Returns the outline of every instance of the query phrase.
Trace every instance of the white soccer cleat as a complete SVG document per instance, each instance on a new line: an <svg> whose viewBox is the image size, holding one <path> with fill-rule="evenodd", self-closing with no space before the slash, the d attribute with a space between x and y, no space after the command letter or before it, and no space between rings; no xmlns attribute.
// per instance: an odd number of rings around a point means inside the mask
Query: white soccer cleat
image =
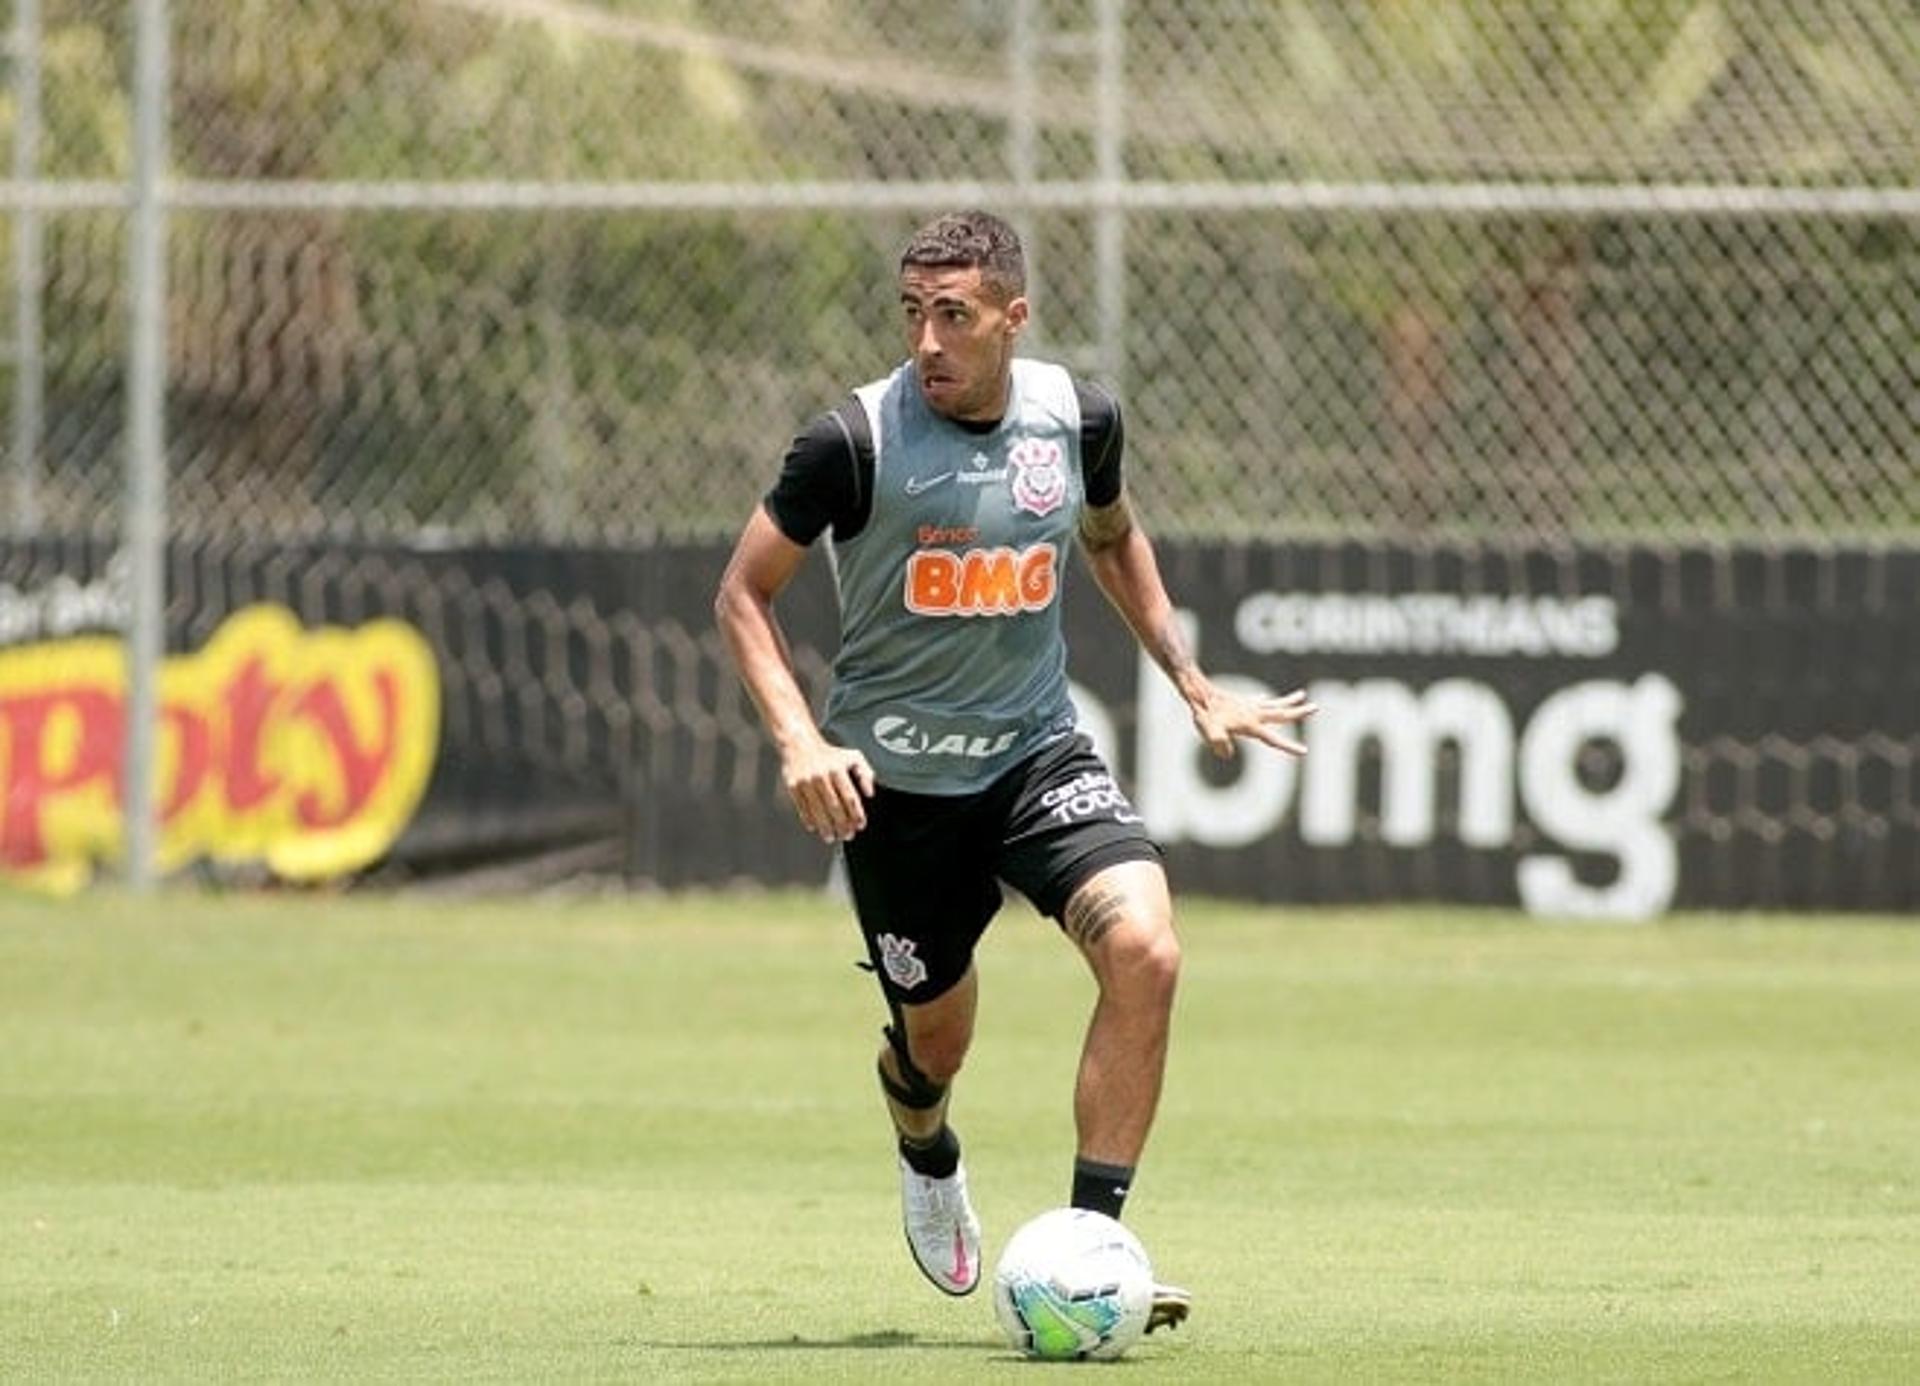
<svg viewBox="0 0 1920 1386"><path fill-rule="evenodd" d="M964 1166L957 1166L952 1176L939 1180L916 1172L901 1159L903 1225L909 1248L918 1267L937 1288L950 1295L961 1296L971 1293L979 1284L981 1267L981 1230L968 1196Z"/></svg>
<svg viewBox="0 0 1920 1386"><path fill-rule="evenodd" d="M1150 1311L1145 1330L1148 1335L1163 1327L1172 1329L1184 1322L1190 1312L1192 1299L1190 1292L1178 1286L1155 1283Z"/></svg>

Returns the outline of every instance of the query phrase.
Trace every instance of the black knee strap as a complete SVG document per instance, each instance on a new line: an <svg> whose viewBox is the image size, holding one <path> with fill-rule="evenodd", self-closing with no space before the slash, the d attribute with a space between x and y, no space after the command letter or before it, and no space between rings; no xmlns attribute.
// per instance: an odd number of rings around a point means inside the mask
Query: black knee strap
<svg viewBox="0 0 1920 1386"><path fill-rule="evenodd" d="M916 1111L926 1111L938 1106L946 1097L947 1087L930 1079L913 1062L903 1035L893 1025L883 1026L883 1034L892 1050L903 1081L896 1081L888 1072L883 1061L877 1061L877 1072L880 1084L888 1097L902 1107Z"/></svg>

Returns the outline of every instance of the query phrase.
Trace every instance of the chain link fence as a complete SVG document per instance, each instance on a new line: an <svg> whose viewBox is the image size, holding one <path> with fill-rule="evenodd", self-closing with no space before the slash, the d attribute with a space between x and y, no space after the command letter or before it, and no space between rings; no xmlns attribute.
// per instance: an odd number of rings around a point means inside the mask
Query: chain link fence
<svg viewBox="0 0 1920 1386"><path fill-rule="evenodd" d="M167 574L156 580L124 537L132 390L136 7L130 0L12 0L5 17L0 355L0 647L126 625L128 597L165 590L170 648L205 650L235 610L281 603L309 626L398 614L433 641L445 695L438 786L383 878L483 869L525 882L606 871L645 881L719 840L764 879L803 879L818 861L788 818L766 815L778 767L705 614L712 563L772 478L789 435L902 354L892 265L915 224L957 204L1002 209L1027 233L1035 314L1029 348L1117 386L1128 408L1130 483L1155 533L1298 562L1307 593L1516 592L1515 555L1585 555L1603 566L1574 586L1626 600L1652 563L1662 617L1690 646L1637 652L1627 674L1706 663L1690 693L1723 720L1688 737L1671 826L1689 901L1773 906L1911 901L1920 745L1910 731L1912 564L1920 501L1920 12L1907 0L1433 0L1393 5L1334 0L802 0L163 0L169 33L164 321ZM1372 790L1355 807L1353 858L1248 856L1246 870L1343 898L1436 890L1438 855L1406 852ZM810 692L827 679L825 621L795 652ZM1474 900L1512 894L1484 851L1463 867ZM1379 667L1316 652L1317 677L1376 677ZM1360 782L1385 781L1386 750L1372 748Z"/></svg>
<svg viewBox="0 0 1920 1386"><path fill-rule="evenodd" d="M1149 0L820 0L777 6L743 0L173 0L167 317L169 529L177 537L624 541L729 533L768 483L791 431L899 357L891 264L915 222L961 198L1003 206L1029 233L1037 351L1119 384L1129 408L1134 486L1155 529L1201 536L1520 539L1910 540L1920 523L1920 13L1904 0L1429 1L1416 5ZM125 379L130 7L118 0L16 0L11 18L7 515L12 531L101 534L118 528Z"/></svg>

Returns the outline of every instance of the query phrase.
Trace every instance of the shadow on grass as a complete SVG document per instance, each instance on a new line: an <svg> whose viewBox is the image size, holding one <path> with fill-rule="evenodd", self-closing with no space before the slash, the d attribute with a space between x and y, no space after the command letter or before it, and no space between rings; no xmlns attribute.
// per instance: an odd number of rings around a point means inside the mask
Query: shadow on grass
<svg viewBox="0 0 1920 1386"><path fill-rule="evenodd" d="M663 1341L631 1342L625 1345L657 1349L695 1352L704 1351L867 1351L905 1349L947 1349L970 1352L1010 1352L1005 1343L991 1339L970 1340L928 1339L904 1330L880 1330L834 1338L808 1338L797 1334L782 1338L722 1342L702 1341Z"/></svg>

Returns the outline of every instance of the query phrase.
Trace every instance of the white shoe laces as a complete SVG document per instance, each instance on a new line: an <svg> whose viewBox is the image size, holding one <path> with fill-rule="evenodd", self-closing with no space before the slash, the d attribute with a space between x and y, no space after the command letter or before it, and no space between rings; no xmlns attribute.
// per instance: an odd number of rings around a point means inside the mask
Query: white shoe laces
<svg viewBox="0 0 1920 1386"><path fill-rule="evenodd" d="M937 1215L959 1222L964 1222L966 1205L964 1185L958 1175L945 1179L938 1179L914 1172L908 1186L916 1214Z"/></svg>

